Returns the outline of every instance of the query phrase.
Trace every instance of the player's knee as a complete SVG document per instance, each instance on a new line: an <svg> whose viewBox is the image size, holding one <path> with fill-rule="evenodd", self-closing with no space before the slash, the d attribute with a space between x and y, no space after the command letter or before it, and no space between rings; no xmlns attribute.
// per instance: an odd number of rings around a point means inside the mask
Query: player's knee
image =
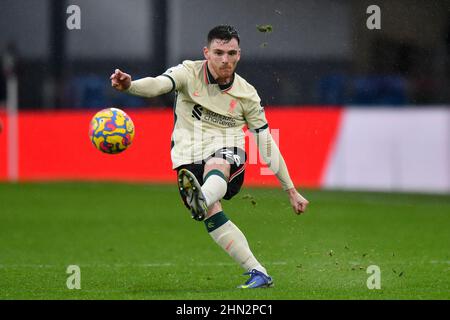
<svg viewBox="0 0 450 320"><path fill-rule="evenodd" d="M220 201L218 201L213 204L213 205L208 208L207 217L208 218L213 215L217 213L222 211L222 207Z"/></svg>
<svg viewBox="0 0 450 320"><path fill-rule="evenodd" d="M224 175L226 179L228 179L230 174L230 165L225 159L217 158L210 158L205 164L204 175L207 175L208 172L213 170L217 170L221 171Z"/></svg>
<svg viewBox="0 0 450 320"><path fill-rule="evenodd" d="M205 166L224 166L228 165L229 167L229 163L225 159L217 157L212 157L206 161Z"/></svg>

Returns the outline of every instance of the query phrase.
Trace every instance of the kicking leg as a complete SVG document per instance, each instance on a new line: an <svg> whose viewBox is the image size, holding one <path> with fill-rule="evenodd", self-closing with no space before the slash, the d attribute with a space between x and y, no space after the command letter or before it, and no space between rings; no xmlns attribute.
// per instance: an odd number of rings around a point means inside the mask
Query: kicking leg
<svg viewBox="0 0 450 320"><path fill-rule="evenodd" d="M227 160L217 157L213 157L206 161L203 172L203 185L200 185L195 177L190 171L182 168L179 172L179 184L180 192L186 204L193 214L193 218L200 221L204 220L208 232L214 241L221 247L240 265L246 270L250 277L246 283L240 288L252 288L267 287L273 284L272 278L269 277L266 270L256 259L251 251L246 238L240 229L232 222L227 218L222 209L220 201L223 198L229 199L238 192L243 182L243 176L245 157L241 158L237 155L237 160L233 157L235 167L231 170L231 166ZM230 180L230 171L234 172ZM227 190L230 185L230 189L227 196Z"/></svg>
<svg viewBox="0 0 450 320"><path fill-rule="evenodd" d="M224 197L227 191L227 187L228 181L230 174L230 165L225 159L217 158L211 158L205 163L203 179L204 183L201 188L206 201L207 207L209 208Z"/></svg>
<svg viewBox="0 0 450 320"><path fill-rule="evenodd" d="M224 197L227 191L228 178L230 174L230 164L224 159L213 157L206 162L203 171L203 179L204 183L202 187L193 173L185 168L178 170L178 185L181 196L185 204L192 213L192 218L199 221L203 221L205 218L209 207Z"/></svg>

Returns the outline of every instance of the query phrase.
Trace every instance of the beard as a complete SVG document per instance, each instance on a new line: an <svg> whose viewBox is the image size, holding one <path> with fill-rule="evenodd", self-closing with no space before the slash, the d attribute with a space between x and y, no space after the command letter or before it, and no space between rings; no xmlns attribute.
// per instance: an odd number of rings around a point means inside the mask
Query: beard
<svg viewBox="0 0 450 320"><path fill-rule="evenodd" d="M234 68L231 66L226 66L228 67L223 67L219 68L219 73L220 77L228 77L232 75L233 73L235 68Z"/></svg>

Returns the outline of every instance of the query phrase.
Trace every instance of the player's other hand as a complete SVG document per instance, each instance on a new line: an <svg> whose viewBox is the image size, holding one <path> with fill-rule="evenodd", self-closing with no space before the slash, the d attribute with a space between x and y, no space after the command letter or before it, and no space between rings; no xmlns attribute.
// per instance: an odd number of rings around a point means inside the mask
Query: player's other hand
<svg viewBox="0 0 450 320"><path fill-rule="evenodd" d="M119 91L123 91L128 89L131 85L131 76L128 74L123 72L119 69L115 69L115 72L111 75L110 80L111 78L111 86Z"/></svg>
<svg viewBox="0 0 450 320"><path fill-rule="evenodd" d="M295 188L293 188L287 190L290 202L295 213L299 215L300 214L305 212L309 203L308 199L307 201L302 195L301 196Z"/></svg>

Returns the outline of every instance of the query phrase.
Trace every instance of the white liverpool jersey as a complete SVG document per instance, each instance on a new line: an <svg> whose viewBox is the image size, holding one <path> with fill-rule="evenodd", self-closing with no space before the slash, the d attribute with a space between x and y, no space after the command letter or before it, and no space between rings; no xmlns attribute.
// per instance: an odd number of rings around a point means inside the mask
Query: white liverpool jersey
<svg viewBox="0 0 450 320"><path fill-rule="evenodd" d="M169 69L163 74L171 79L173 83L173 89L176 93L174 109L174 126L172 136L172 144L171 155L173 168L190 163L199 163L222 147L238 147L245 150L245 135L243 130L246 125L251 130L259 131L268 127L261 101L255 88L235 72L233 81L227 85L219 85L214 79L208 69L206 61L185 61L181 64Z"/></svg>

